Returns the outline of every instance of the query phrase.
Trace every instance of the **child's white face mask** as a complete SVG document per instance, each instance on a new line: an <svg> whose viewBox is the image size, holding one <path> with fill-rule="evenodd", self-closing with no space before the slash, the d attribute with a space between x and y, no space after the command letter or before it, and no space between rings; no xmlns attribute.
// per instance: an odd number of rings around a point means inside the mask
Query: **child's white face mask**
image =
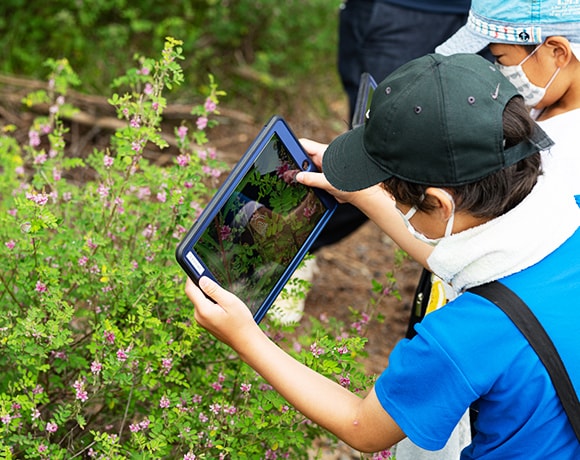
<svg viewBox="0 0 580 460"><path fill-rule="evenodd" d="M539 104L544 97L547 90L554 80L560 71L560 67L558 67L544 88L538 86L534 84L529 80L522 67L525 62L536 53L536 51L543 45L540 44L527 56L517 65L509 66L505 66L496 62L495 64L499 71L515 86L518 91L524 98L524 102L529 107L534 107Z"/></svg>
<svg viewBox="0 0 580 460"><path fill-rule="evenodd" d="M418 209L416 205L412 207L404 214L399 211L399 212L402 217L409 232L416 238L421 241L430 245L434 246L438 243L443 239L451 235L453 227L454 222L455 208L455 204L452 196L444 190L440 189L448 196L451 201L452 205L452 210L451 215L448 220L445 229L444 236L439 238L433 239L429 238L422 233L416 230L410 222L410 220L417 211Z"/></svg>

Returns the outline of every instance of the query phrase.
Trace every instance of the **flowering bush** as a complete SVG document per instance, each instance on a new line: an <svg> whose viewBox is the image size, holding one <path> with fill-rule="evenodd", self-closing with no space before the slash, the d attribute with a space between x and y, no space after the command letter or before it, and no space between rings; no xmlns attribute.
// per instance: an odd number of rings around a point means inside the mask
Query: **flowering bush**
<svg viewBox="0 0 580 460"><path fill-rule="evenodd" d="M195 126L181 125L174 130L180 151L173 164L163 168L149 163L141 154L148 143L166 147L159 127L166 101L162 92L182 82L181 43L168 37L160 59L138 58L138 67L115 81L115 88L128 88L109 99L127 126L116 131L107 150L94 152L86 161L65 154L65 117L75 109L67 104L67 89L79 81L66 60L48 60L51 73L47 90L28 95L25 104L47 103L49 115L35 119L26 144L19 145L6 125L0 138L0 253L3 262L0 271L0 371L0 458L59 459L87 458L126 459L307 458L307 452L322 431L285 403L257 374L192 321L192 307L183 292L184 275L174 259L175 246L211 196L224 169L207 144L206 130L214 125L221 92L211 77L206 102L194 108ZM334 321L313 321L309 335L292 339L292 329L264 321L264 331L308 365L352 388L367 389L371 381L356 358L364 353L365 339ZM74 180L79 170L91 171L92 180L81 183ZM361 316L354 326L359 329L368 318Z"/></svg>

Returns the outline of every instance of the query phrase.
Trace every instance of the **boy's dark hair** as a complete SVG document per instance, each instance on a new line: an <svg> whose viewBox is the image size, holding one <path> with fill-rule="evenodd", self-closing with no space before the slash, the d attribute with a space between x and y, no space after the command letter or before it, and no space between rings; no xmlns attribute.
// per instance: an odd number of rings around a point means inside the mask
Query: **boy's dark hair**
<svg viewBox="0 0 580 460"><path fill-rule="evenodd" d="M509 211L519 204L531 191L542 173L540 152L538 152L514 164L475 182L455 187L445 187L454 197L456 211L466 211L476 217L487 218L495 218ZM531 118L522 98L518 96L511 99L507 104L503 113L503 126L504 140L506 149L523 141L531 136L535 125ZM430 186L403 181L395 176L382 182L383 186L399 203L409 206L416 206L420 211L428 212L434 209L435 205L424 191Z"/></svg>

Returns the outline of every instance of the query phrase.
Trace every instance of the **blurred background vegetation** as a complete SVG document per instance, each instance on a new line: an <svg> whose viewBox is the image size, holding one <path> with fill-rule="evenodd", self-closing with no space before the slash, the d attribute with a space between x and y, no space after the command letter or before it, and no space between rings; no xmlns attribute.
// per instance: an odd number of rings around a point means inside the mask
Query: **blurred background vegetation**
<svg viewBox="0 0 580 460"><path fill-rule="evenodd" d="M43 66L44 59L66 57L83 82L80 92L109 96L112 80L135 65L133 55L156 56L163 47L165 37L170 36L183 41L186 82L169 97L179 103L193 103L192 97L197 96L208 81L207 73L213 74L221 88L228 93L223 105L244 109L251 108L257 120L275 113L293 113L303 110L305 105L322 117L329 116L328 106L331 101L344 97L336 70L337 35L339 0L62 0L1 0L0 5L0 74L46 79L47 68Z"/></svg>

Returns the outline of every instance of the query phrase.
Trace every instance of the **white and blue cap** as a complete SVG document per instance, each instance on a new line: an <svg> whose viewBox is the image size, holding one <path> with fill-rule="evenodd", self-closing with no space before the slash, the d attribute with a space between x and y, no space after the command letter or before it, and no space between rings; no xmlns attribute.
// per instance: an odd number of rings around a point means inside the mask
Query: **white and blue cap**
<svg viewBox="0 0 580 460"><path fill-rule="evenodd" d="M525 45L541 44L549 36L562 36L568 39L577 58L580 59L580 3L575 1L549 0L473 0L471 6L467 23L445 42L437 47L434 52L445 55L461 53L477 53L491 43L499 43Z"/></svg>

